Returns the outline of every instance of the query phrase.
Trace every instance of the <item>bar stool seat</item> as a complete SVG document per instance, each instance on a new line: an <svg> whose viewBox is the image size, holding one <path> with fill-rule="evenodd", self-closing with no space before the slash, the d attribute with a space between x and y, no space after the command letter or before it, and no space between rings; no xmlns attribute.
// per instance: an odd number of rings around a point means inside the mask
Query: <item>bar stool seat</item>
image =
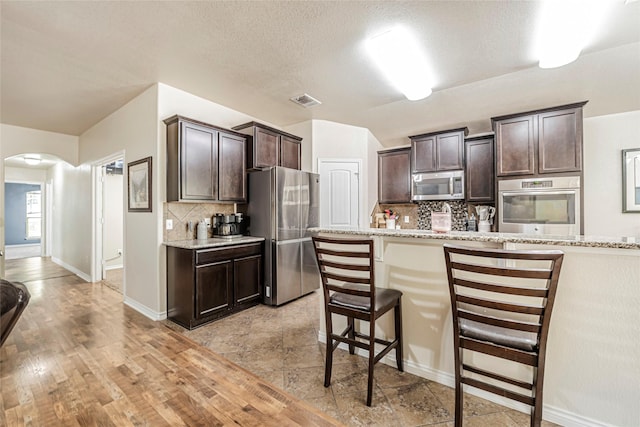
<svg viewBox="0 0 640 427"><path fill-rule="evenodd" d="M482 341L486 341L525 351L534 351L538 349L537 335L533 333L522 332L496 326L487 325L482 323L467 319L460 319L460 334L465 337L474 338Z"/></svg>
<svg viewBox="0 0 640 427"><path fill-rule="evenodd" d="M358 310L369 311L371 307L371 303L370 298L338 292L334 292L330 297L329 304L346 307ZM388 308L393 307L402 295L402 292L394 289L378 288L376 294L374 311L388 310ZM366 291L365 287L358 287L360 288Z"/></svg>

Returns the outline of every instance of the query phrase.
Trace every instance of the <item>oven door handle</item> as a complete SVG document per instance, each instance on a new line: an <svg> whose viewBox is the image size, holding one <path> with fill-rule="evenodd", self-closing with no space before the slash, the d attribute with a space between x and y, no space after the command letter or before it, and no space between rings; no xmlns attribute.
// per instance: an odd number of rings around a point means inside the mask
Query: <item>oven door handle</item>
<svg viewBox="0 0 640 427"><path fill-rule="evenodd" d="M515 192L511 191L501 191L502 196L520 196L543 195L576 195L579 190L571 190L557 191L519 191Z"/></svg>

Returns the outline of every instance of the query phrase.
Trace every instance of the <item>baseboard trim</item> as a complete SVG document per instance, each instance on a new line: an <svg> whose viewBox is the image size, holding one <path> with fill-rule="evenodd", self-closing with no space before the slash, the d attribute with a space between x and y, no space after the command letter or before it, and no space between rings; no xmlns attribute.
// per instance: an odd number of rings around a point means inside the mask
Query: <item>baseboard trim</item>
<svg viewBox="0 0 640 427"><path fill-rule="evenodd" d="M610 425L596 420L590 419L571 412L548 405L544 405L543 410L543 419L566 427L606 427ZM452 388L455 386L455 379L453 374L438 370L410 361L404 360L404 371ZM463 386L466 393L470 394L523 413L529 414L529 406L471 387ZM379 361L393 367L397 366L395 356L391 352ZM367 350L356 348L356 354L362 357L368 357ZM326 344L326 335L324 331L319 331L318 336L319 341ZM341 343L338 348L348 351L348 345Z"/></svg>
<svg viewBox="0 0 640 427"><path fill-rule="evenodd" d="M142 304L130 298L125 296L124 299L124 304L128 306L154 321L163 320L167 318L167 311L157 312Z"/></svg>
<svg viewBox="0 0 640 427"><path fill-rule="evenodd" d="M87 282L92 282L91 277L91 276L68 264L55 257L51 257L51 260L56 264L70 271L79 277Z"/></svg>
<svg viewBox="0 0 640 427"><path fill-rule="evenodd" d="M121 269L123 268L123 264L118 264L120 265L114 265L105 267L105 270L110 270Z"/></svg>

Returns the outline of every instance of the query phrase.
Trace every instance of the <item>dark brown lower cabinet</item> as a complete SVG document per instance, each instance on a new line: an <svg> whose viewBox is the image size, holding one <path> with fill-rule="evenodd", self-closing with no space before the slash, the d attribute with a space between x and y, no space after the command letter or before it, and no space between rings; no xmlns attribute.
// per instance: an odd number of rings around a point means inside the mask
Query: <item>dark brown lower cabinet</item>
<svg viewBox="0 0 640 427"><path fill-rule="evenodd" d="M168 318L186 328L190 329L231 314L257 304L261 301L261 293L263 272L262 260L263 242L202 249L188 249L169 246L167 250L167 314Z"/></svg>

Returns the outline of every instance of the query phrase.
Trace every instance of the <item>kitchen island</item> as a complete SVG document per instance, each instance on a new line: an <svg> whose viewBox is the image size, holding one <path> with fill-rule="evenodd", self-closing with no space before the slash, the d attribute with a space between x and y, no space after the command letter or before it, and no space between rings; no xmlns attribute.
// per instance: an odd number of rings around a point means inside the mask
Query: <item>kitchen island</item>
<svg viewBox="0 0 640 427"><path fill-rule="evenodd" d="M544 393L544 419L566 426L640 426L640 284L640 237L626 238L532 235L497 233L453 232L440 234L421 230L353 229L313 228L313 233L335 237L371 236L375 239L376 273L377 286L397 289L403 291L403 317L405 369L409 372L453 387L453 346L451 311L446 270L442 246L445 242L469 246L514 249L561 249L565 254L548 338ZM528 410L526 406L471 388L471 393L515 409ZM381 319L379 335L393 336L392 319ZM323 311L321 307L320 341L325 341ZM516 375L524 368L501 367ZM392 356L388 355L383 362L396 366Z"/></svg>

